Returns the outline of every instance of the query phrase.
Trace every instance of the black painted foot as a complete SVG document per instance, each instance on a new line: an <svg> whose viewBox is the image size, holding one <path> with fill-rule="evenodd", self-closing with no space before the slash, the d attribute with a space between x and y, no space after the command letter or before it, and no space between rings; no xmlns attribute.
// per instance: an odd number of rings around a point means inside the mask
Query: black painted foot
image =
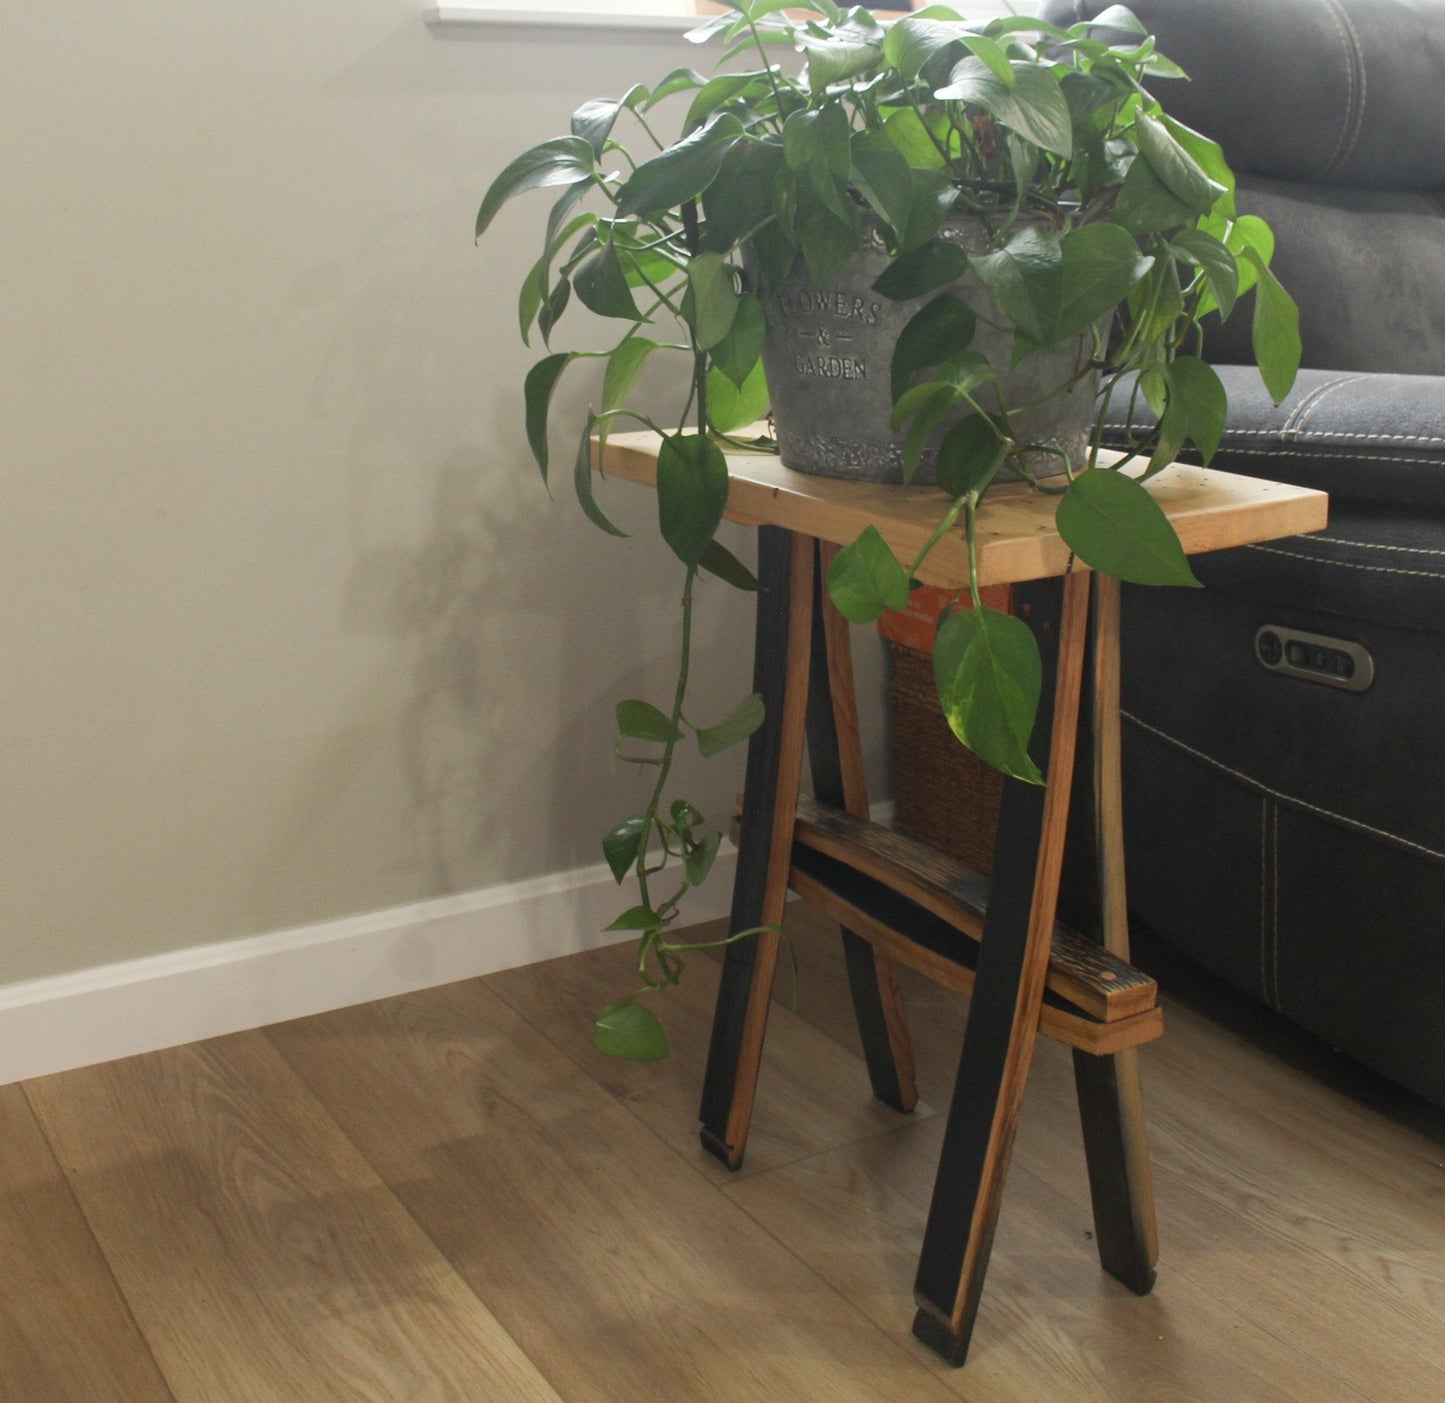
<svg viewBox="0 0 1445 1403"><path fill-rule="evenodd" d="M913 1335L950 1365L956 1368L963 1366L966 1361L970 1340L955 1335L949 1326L936 1315L927 1309L918 1309L912 1328Z"/></svg>
<svg viewBox="0 0 1445 1403"><path fill-rule="evenodd" d="M736 1171L741 1167L743 1155L739 1154L735 1163L732 1147L706 1127L701 1127L699 1137L702 1148L726 1165L731 1170Z"/></svg>
<svg viewBox="0 0 1445 1403"><path fill-rule="evenodd" d="M1121 1088L1119 1060L1111 1056L1094 1056L1075 1050L1074 1066L1100 1266L1138 1296L1150 1294L1156 1279L1153 1233L1154 1208L1141 1125L1130 1126L1130 1118L1143 1116L1136 1102L1132 1114Z"/></svg>

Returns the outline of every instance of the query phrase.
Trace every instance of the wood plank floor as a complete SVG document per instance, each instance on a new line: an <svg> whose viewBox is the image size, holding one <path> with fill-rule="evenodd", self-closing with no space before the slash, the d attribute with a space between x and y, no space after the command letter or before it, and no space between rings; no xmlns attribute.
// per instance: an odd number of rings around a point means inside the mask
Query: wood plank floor
<svg viewBox="0 0 1445 1403"><path fill-rule="evenodd" d="M700 956L660 1007L675 1045L671 1063L631 1066L597 1055L587 1035L588 1014L628 985L629 949L620 947L0 1089L0 1399L5 1403L309 1403L313 1400L635 1403L742 1400L908 1403L1186 1403L1436 1403L1445 1396L1445 1118L1186 975L1163 977L1167 1033L1143 1056L1162 1236L1159 1287L1136 1299L1097 1269L1067 1052L1040 1045L970 1363L953 1372L910 1339L913 1271L964 1014L959 998L907 978L924 1104L906 1119L870 1103L833 930L804 906L789 915L803 970L797 1006L775 1005L749 1163L733 1176L697 1148L695 1114L716 961Z"/></svg>

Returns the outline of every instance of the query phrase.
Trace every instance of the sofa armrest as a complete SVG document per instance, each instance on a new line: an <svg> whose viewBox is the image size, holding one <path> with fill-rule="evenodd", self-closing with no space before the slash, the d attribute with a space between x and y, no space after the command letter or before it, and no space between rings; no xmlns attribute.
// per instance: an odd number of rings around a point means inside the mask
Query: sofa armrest
<svg viewBox="0 0 1445 1403"><path fill-rule="evenodd" d="M1210 466L1327 491L1334 497L1390 507L1445 512L1445 376L1301 370L1292 394L1278 407L1272 403L1255 368L1248 366L1216 366L1230 398L1226 432ZM1106 444L1122 447L1126 442L1124 411L1130 398L1125 384L1114 395L1105 434ZM1153 422L1141 399L1135 409L1136 429Z"/></svg>

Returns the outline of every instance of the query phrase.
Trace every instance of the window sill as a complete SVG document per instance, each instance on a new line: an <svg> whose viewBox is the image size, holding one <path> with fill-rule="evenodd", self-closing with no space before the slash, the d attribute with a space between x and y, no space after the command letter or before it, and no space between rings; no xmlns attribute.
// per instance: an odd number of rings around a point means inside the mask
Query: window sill
<svg viewBox="0 0 1445 1403"><path fill-rule="evenodd" d="M706 22L709 16L664 9L650 10L626 8L626 0L621 0L611 9L604 0L596 4L582 3L522 6L501 0L456 0L452 3L430 5L423 11L426 24L438 30L494 25L549 28L627 29L660 32L684 33ZM983 18L1011 13L1007 0L951 0L957 11ZM1015 1L1013 8L1026 13L1035 8L1031 0Z"/></svg>
<svg viewBox="0 0 1445 1403"><path fill-rule="evenodd" d="M683 33L704 23L707 17L691 13L641 12L621 10L506 6L484 2L468 3L464 2L429 6L423 14L428 25L439 30L476 26L499 25L544 28L566 28L621 29Z"/></svg>

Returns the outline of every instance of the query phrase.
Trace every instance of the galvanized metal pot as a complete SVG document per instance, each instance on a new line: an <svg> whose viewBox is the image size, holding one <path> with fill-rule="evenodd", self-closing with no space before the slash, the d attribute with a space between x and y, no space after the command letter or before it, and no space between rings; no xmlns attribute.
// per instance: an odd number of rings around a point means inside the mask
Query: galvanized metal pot
<svg viewBox="0 0 1445 1403"><path fill-rule="evenodd" d="M1065 453L1076 468L1086 458L1095 412L1097 374L1073 381L1091 351L1088 335L1031 355L1010 371L1014 337L987 324L1001 320L995 302L971 271L954 284L915 301L895 302L874 292L872 286L891 261L875 221L867 224L863 248L827 287L815 287L801 259L784 281L763 294L768 333L763 356L781 459L786 466L815 475L879 482L902 482L903 436L891 430L890 366L893 348L901 331L921 307L945 291L963 299L980 315L971 347L998 369L1004 402L1010 409L1049 396L1039 407L1013 416L1015 431L1026 440ZM974 255L992 251L984 225L974 216L955 216L940 235ZM1055 452L1035 452L1026 458L1036 477L1059 475L1065 468ZM937 442L948 429L944 423L925 452L914 482L933 483ZM991 386L977 396L985 409L998 408Z"/></svg>

